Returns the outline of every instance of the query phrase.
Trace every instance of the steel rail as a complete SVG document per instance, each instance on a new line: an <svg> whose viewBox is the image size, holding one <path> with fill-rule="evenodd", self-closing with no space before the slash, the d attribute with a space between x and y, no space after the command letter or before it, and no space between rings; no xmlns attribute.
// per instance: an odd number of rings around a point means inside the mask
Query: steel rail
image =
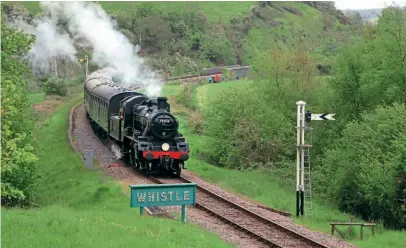
<svg viewBox="0 0 406 248"><path fill-rule="evenodd" d="M221 215L197 202L196 202L195 206L200 209L212 215L213 215L226 223L236 227L245 233L246 233L255 238L259 241L266 244L267 245L269 245L269 247L281 248L284 246L281 246L275 243L275 242L263 237L262 236L255 233L227 218ZM166 184L160 180L153 177L149 177L150 179L156 183L161 184ZM182 178L183 180L184 181L191 182L186 179ZM200 189L202 187L198 186L196 186Z"/></svg>
<svg viewBox="0 0 406 248"><path fill-rule="evenodd" d="M296 232L273 221L263 217L239 205L234 203L219 195L197 184L197 189L208 195L220 200L236 209L246 213L250 216L260 221L281 231L287 235L292 236L296 239L301 240L306 243L314 247L327 248L328 246L322 244L314 240ZM255 233L227 218L204 206L198 202L196 202L196 207L216 216L217 217L226 222L253 236L264 243L273 247L285 247L280 244L277 244L276 242L263 237L260 235ZM162 181L151 176L150 179L159 184L166 184ZM186 183L191 183L191 181L184 177L180 177L179 180Z"/></svg>

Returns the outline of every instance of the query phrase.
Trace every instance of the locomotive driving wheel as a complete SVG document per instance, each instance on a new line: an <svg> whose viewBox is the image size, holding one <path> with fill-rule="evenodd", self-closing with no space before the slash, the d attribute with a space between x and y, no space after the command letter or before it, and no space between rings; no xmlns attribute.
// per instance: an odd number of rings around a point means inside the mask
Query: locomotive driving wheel
<svg viewBox="0 0 406 248"><path fill-rule="evenodd" d="M128 158L130 165L130 166L134 166L137 167L137 163L134 157L133 149L130 148L128 151Z"/></svg>
<svg viewBox="0 0 406 248"><path fill-rule="evenodd" d="M146 176L150 176L152 172L152 162L147 162L149 161L144 160L144 164L143 168L141 168Z"/></svg>
<svg viewBox="0 0 406 248"><path fill-rule="evenodd" d="M175 165L175 170L173 172L176 177L180 177L181 173L182 164L180 162L176 162Z"/></svg>

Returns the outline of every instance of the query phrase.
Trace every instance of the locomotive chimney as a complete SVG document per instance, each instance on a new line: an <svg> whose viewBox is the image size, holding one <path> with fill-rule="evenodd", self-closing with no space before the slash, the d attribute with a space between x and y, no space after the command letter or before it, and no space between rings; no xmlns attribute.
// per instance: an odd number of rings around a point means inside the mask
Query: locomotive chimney
<svg viewBox="0 0 406 248"><path fill-rule="evenodd" d="M159 97L157 98L158 104L158 110L162 109L166 109L167 102L167 98L165 97Z"/></svg>

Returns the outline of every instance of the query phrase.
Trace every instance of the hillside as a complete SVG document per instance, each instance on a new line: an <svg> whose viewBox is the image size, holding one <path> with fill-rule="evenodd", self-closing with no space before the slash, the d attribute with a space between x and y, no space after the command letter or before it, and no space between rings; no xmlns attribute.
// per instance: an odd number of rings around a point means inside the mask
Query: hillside
<svg viewBox="0 0 406 248"><path fill-rule="evenodd" d="M330 3L306 2L156 2L152 3L142 2L100 2L101 6L117 21L119 30L128 37L133 44L139 44L141 39L142 55L149 58L149 64L156 69L164 71L171 71L172 75L195 74L202 68L217 65L229 65L234 64L251 65L255 64L257 57L272 48L278 48L284 51L295 51L308 52L321 63L329 67L332 62L330 59L338 46L352 34L343 13L335 9ZM4 5L21 4L33 15L37 15L41 10L38 2L12 2Z"/></svg>

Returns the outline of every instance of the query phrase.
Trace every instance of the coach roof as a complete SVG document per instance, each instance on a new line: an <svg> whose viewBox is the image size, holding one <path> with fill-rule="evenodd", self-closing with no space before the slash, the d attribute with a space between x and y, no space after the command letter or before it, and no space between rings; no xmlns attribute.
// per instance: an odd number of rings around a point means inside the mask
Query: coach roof
<svg viewBox="0 0 406 248"><path fill-rule="evenodd" d="M93 94L98 96L102 99L106 101L110 101L110 99L116 95L123 93L129 93L131 94L136 93L126 88L124 88L118 85L111 80L111 79L100 76L101 77L94 77L89 79L85 82L85 86L87 90Z"/></svg>

